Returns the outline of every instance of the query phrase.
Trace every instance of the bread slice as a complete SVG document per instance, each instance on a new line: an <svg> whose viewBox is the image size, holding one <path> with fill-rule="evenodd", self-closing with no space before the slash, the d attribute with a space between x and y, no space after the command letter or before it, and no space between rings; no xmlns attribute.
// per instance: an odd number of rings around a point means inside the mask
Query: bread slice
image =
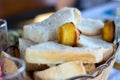
<svg viewBox="0 0 120 80"><path fill-rule="evenodd" d="M15 72L19 69L18 68L14 61L13 62L10 58L11 56L5 52L3 50L0 55L0 58L2 58L1 61L2 65L1 63L2 67L2 70L5 75L14 73Z"/></svg>
<svg viewBox="0 0 120 80"><path fill-rule="evenodd" d="M31 47L29 46L35 45L35 43L29 40L23 39L24 38L19 38L19 44L20 56L22 58L24 58L24 56L26 48Z"/></svg>
<svg viewBox="0 0 120 80"><path fill-rule="evenodd" d="M5 75L10 74L11 74L17 71L18 69L17 65L15 64L16 63L11 60L7 58L3 58L3 72Z"/></svg>
<svg viewBox="0 0 120 80"><path fill-rule="evenodd" d="M80 37L80 38L77 42L77 46L86 46L96 48L103 47L103 54L104 52L103 57L104 59L103 60L105 61L112 55L113 51L113 44L111 43L109 43L103 40L102 39L100 35L98 36L86 36L81 34Z"/></svg>
<svg viewBox="0 0 120 80"><path fill-rule="evenodd" d="M63 64L56 66L50 68L43 71L38 71L34 72L34 76L35 80L67 80L69 78L81 75L86 75L86 72L82 62L78 61L73 61L71 62L63 63Z"/></svg>
<svg viewBox="0 0 120 80"><path fill-rule="evenodd" d="M34 45L36 44L32 42L32 41L21 38L19 38L19 51L20 49L21 58L25 59L24 58L25 54L24 56L25 53L25 50L29 47ZM26 70L28 71L41 70L48 68L48 66L41 64L43 65L37 64L35 64L29 63L25 61L26 63Z"/></svg>
<svg viewBox="0 0 120 80"><path fill-rule="evenodd" d="M83 17L80 24L77 24L77 28L81 31L82 34L86 35L90 35L91 36L100 34L102 29L104 25L104 24L101 20L97 20L86 18L85 20Z"/></svg>
<svg viewBox="0 0 120 80"><path fill-rule="evenodd" d="M0 58L7 58L12 57L10 55L3 51L2 51L0 55Z"/></svg>
<svg viewBox="0 0 120 80"><path fill-rule="evenodd" d="M31 40L32 41L37 43L49 41L47 40L56 40L57 38L57 28L65 23L72 22L75 24L76 24L80 23L81 19L81 15L79 10L75 8L69 8L65 7L65 8L59 10L51 16L43 21L42 22L34 23L36 24L25 25L23 30L24 38L27 39Z"/></svg>
<svg viewBox="0 0 120 80"><path fill-rule="evenodd" d="M81 61L85 63L98 63L102 61L103 59L103 48L99 47L101 48L97 48L83 47L73 47L60 44L59 44L55 42L44 42L46 43L41 43L34 46L32 46L26 49L25 56L25 60L30 63L43 64L56 64L64 62L72 61L77 60Z"/></svg>

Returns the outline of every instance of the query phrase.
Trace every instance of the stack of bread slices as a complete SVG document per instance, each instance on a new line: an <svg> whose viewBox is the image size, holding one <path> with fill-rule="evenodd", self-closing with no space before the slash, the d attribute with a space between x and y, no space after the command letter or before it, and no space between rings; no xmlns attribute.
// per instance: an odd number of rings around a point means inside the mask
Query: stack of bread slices
<svg viewBox="0 0 120 80"><path fill-rule="evenodd" d="M19 50L20 48L21 57L25 60L27 68L25 69L28 71L33 71L33 74L34 80L63 80L71 78L77 76L81 75L85 75L89 73L93 70L95 69L95 64L98 64L105 61L112 55L113 51L113 44L102 40L101 35L101 31L104 25L104 23L100 20L82 18L81 14L79 10L75 8L70 8L66 7L64 8L59 10L52 15L48 18L40 22L34 24L26 25L24 26L23 33L23 38L19 38Z"/></svg>

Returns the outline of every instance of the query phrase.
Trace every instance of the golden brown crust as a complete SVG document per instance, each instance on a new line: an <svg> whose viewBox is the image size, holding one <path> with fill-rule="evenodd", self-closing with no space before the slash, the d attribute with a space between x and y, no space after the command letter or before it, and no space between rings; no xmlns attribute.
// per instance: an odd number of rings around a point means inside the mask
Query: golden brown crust
<svg viewBox="0 0 120 80"><path fill-rule="evenodd" d="M34 64L26 62L26 70L29 71L30 71L43 70L48 68L49 67L45 64Z"/></svg>

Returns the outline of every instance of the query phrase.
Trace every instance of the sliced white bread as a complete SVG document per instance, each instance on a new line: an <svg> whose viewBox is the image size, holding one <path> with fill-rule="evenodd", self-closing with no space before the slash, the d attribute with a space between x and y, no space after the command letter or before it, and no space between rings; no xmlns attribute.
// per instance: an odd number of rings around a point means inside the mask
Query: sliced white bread
<svg viewBox="0 0 120 80"><path fill-rule="evenodd" d="M47 40L56 40L57 38L57 31L58 27L64 24L65 23L69 22L73 22L75 25L80 23L81 19L81 15L79 10L75 8L70 8L64 7L66 8L63 8L59 10L51 16L43 21L42 22L34 23L36 24L25 25L23 30L24 36L23 34L24 38L25 38L37 43L49 41Z"/></svg>
<svg viewBox="0 0 120 80"><path fill-rule="evenodd" d="M0 55L0 58L7 58L12 57L10 55L3 51L2 51Z"/></svg>
<svg viewBox="0 0 120 80"><path fill-rule="evenodd" d="M8 75L6 74L11 74L17 71L18 69L17 64L16 66L15 62L10 59L8 59L12 56L6 53L7 52L2 51L0 55L0 58L2 58L1 61L3 64L2 63L2 68L3 74Z"/></svg>
<svg viewBox="0 0 120 80"><path fill-rule="evenodd" d="M2 68L3 74L8 75L6 74L11 74L17 71L18 69L18 68L14 61L13 61L8 58L3 58L3 63Z"/></svg>
<svg viewBox="0 0 120 80"><path fill-rule="evenodd" d="M19 38L19 44L20 56L22 58L24 58L25 54L24 56L26 48L31 47L29 46L35 45L35 43L29 40L23 39L24 38Z"/></svg>
<svg viewBox="0 0 120 80"><path fill-rule="evenodd" d="M103 53L104 51L104 62L106 60L112 55L113 51L113 44L111 43L105 42L107 41L102 40L101 36L86 36L81 34L80 37L80 38L77 42L77 46L87 46L93 48L91 47L96 48L103 47L104 48Z"/></svg>
<svg viewBox="0 0 120 80"><path fill-rule="evenodd" d="M81 21L81 23L79 24L77 24L77 28L80 30L82 34L86 35L90 35L91 36L100 34L102 29L104 25L104 23L100 20L91 19L87 18L86 19L82 18Z"/></svg>
<svg viewBox="0 0 120 80"><path fill-rule="evenodd" d="M70 62L64 63L60 65L53 67L50 68L43 71L38 71L34 72L34 79L37 80L66 80L66 79L81 75L86 75L86 71L84 67L82 62L76 61L72 61L74 62Z"/></svg>
<svg viewBox="0 0 120 80"><path fill-rule="evenodd" d="M46 43L41 43L30 47L26 49L25 56L25 60L30 63L43 64L56 64L65 62L70 61L78 60L83 62L86 63L98 63L102 61L103 59L103 57L104 53L103 55L104 49L101 47L97 48L83 47L79 48L81 47L73 47L60 44L53 42L44 42Z"/></svg>
<svg viewBox="0 0 120 80"><path fill-rule="evenodd" d="M36 44L32 42L32 41L21 38L19 40L19 47L21 58L23 58L24 60L25 54L25 50L29 47L33 45L34 45ZM34 64L26 62L26 70L29 71L39 70L46 69L48 67L46 65Z"/></svg>

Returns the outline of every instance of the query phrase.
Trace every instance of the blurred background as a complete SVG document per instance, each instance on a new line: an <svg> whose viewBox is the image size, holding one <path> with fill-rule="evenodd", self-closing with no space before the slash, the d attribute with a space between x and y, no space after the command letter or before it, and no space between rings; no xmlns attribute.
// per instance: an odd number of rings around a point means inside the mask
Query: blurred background
<svg viewBox="0 0 120 80"><path fill-rule="evenodd" d="M107 20L114 20L116 13L116 8L120 7L120 0L0 0L0 19L6 19L8 24L9 35L10 45L11 45L18 41L18 38L21 37L23 31L18 29L22 29L24 25L35 23L40 21L46 18L50 15L57 10L58 10L64 7L74 7L78 8L81 12L82 13L82 17L87 18L91 18L100 19L104 21ZM114 69L114 70L111 71L111 76L110 74L109 80L116 80L120 80L120 79L118 79L119 75L120 71ZM115 75L117 75L116 76L112 76ZM115 77L117 76L118 74L118 77Z"/></svg>
<svg viewBox="0 0 120 80"><path fill-rule="evenodd" d="M108 18L113 19L113 17L115 14L115 8L119 6L118 2L116 1L118 0L0 0L0 18L6 19L8 23L8 28L11 29L15 29L20 27L20 29L23 25L22 21L23 22L26 22L23 24L27 24L32 23L32 19L36 18L36 16L37 16L44 13L53 12L61 8L66 7L75 7L81 10L83 17L87 17L98 18L104 19ZM104 14L108 14L106 16L102 15ZM102 18L100 16L101 14Z"/></svg>

